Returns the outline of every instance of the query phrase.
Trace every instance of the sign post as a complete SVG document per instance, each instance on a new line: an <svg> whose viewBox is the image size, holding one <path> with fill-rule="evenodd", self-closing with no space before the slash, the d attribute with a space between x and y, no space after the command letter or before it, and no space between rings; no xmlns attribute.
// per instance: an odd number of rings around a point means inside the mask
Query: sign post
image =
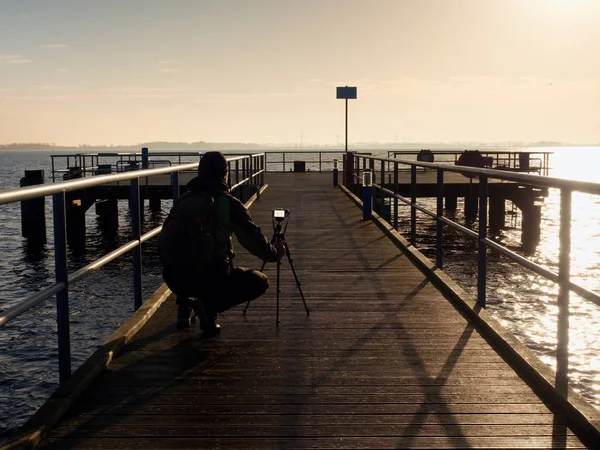
<svg viewBox="0 0 600 450"><path fill-rule="evenodd" d="M343 87L337 87L337 92L336 99L345 99L345 152L349 151L348 150L348 99L357 99L357 87L350 87L347 86Z"/></svg>

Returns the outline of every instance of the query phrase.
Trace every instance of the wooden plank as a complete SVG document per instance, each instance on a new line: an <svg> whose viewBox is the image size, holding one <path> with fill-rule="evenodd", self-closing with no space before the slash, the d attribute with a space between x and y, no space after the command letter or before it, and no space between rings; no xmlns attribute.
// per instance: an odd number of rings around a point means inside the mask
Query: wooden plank
<svg viewBox="0 0 600 450"><path fill-rule="evenodd" d="M298 449L352 449L356 450L371 449L429 449L433 448L448 449L496 449L500 450L515 449L576 449L587 448L575 437L558 438L542 436L529 437L525 436L515 437L419 437L414 435L399 437L351 437L335 438L331 437L313 438L226 438L182 437L167 435L158 437L133 439L115 438L107 438L85 439L79 438L57 439L48 439L46 448L95 449L155 449L174 448L215 449L219 448L231 450Z"/></svg>

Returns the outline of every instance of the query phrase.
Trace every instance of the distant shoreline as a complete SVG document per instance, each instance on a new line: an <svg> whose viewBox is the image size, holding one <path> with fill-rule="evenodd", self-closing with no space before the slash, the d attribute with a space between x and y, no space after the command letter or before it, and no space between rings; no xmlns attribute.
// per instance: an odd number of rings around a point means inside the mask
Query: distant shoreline
<svg viewBox="0 0 600 450"><path fill-rule="evenodd" d="M204 143L153 142L134 145L97 145L63 146L40 143L22 143L0 144L0 152L7 151L20 151L75 152L83 153L92 152L135 152L140 151L142 147L147 147L152 151L199 151L203 152L214 150L225 151L248 150L294 150L298 151L325 150L344 150L344 146L321 144L299 146L292 144L255 144L233 143ZM349 143L349 150L365 149L380 150L409 150L432 149L440 150L449 149L482 149L505 148L542 147L598 147L600 143L580 144L574 144L555 142L547 142L524 143L509 142L505 143L360 143Z"/></svg>

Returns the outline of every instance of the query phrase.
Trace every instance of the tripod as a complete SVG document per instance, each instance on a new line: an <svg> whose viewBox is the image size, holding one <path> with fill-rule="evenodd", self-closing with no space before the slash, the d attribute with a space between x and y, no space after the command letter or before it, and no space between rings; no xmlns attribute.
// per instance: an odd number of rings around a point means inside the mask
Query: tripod
<svg viewBox="0 0 600 450"><path fill-rule="evenodd" d="M292 270L295 281L301 296L302 300L307 316L311 313L305 300L304 295L301 288L301 284L297 276L293 263L288 245L285 239L285 234L289 221L287 220L282 232L282 223L289 215L289 211L285 210L285 214L281 217L278 212L283 210L274 210L273 217L273 225L274 233L270 244L282 243L286 251L286 256ZM277 273L276 278L277 282L276 299L276 326L279 326L279 320L280 286L280 273L281 261L277 261ZM248 301L244 309L243 314L245 316L251 301ZM264 260L260 270L262 272L266 264Z"/></svg>

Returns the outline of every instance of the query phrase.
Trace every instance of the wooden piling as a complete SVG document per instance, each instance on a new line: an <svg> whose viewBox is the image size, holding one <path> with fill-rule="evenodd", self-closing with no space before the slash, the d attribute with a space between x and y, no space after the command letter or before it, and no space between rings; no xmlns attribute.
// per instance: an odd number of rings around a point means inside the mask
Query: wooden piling
<svg viewBox="0 0 600 450"><path fill-rule="evenodd" d="M492 196L489 200L489 228L492 233L496 233L504 228L506 211L505 210L505 201L504 197L500 196Z"/></svg>
<svg viewBox="0 0 600 450"><path fill-rule="evenodd" d="M446 196L445 199L445 209L449 211L456 211L457 207L457 197L455 196Z"/></svg>
<svg viewBox="0 0 600 450"><path fill-rule="evenodd" d="M86 207L83 201L84 194L82 190L68 192L66 195L66 212L67 234L67 243L75 252L83 251L85 244L86 227L85 220L85 215ZM78 179L83 177L83 173L81 167L69 167L68 172L63 175L64 180Z"/></svg>
<svg viewBox="0 0 600 450"><path fill-rule="evenodd" d="M116 197L112 196L95 202L95 209L99 219L100 224L100 228L104 235L110 237L115 235L118 228L118 200Z"/></svg>
<svg viewBox="0 0 600 450"><path fill-rule="evenodd" d="M473 219L477 217L478 211L478 196L475 194L470 194L464 198L464 210L465 218L469 219Z"/></svg>
<svg viewBox="0 0 600 450"><path fill-rule="evenodd" d="M21 216L22 236L27 239L27 244L28 248L33 250L38 249L47 242L46 233L45 206L45 197L35 199L27 200L21 202ZM44 183L44 170L25 170L24 176L20 181L20 187L39 185Z"/></svg>
<svg viewBox="0 0 600 450"><path fill-rule="evenodd" d="M158 192L151 192L149 196L149 206L151 211L153 212L157 212L161 211L161 200L160 196Z"/></svg>

